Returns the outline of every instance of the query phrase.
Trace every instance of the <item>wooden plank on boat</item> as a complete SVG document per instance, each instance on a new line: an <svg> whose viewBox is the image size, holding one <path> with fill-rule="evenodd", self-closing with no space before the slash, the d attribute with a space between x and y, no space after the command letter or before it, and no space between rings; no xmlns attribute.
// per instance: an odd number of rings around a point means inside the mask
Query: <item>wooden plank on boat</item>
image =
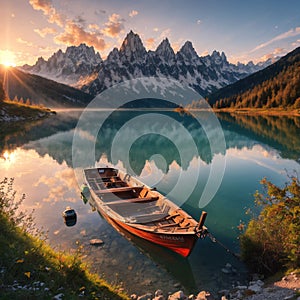
<svg viewBox="0 0 300 300"><path fill-rule="evenodd" d="M113 210L121 216L125 218L135 217L141 215L149 215L163 212L161 208L161 207L152 204L156 202L145 202L143 203L139 202L137 203L122 203L118 205L113 206Z"/></svg>
<svg viewBox="0 0 300 300"><path fill-rule="evenodd" d="M158 199L158 197L147 197L143 198L136 198L122 199L114 201L107 202L103 202L107 205L114 205L118 204L131 203L146 202L157 201Z"/></svg>
<svg viewBox="0 0 300 300"><path fill-rule="evenodd" d="M130 187L128 186L126 187L113 188L103 189L98 191L100 194L115 193L128 191L140 189L143 187Z"/></svg>
<svg viewBox="0 0 300 300"><path fill-rule="evenodd" d="M131 216L133 217L129 219L129 223L145 224L153 222L156 222L165 219L168 215L168 213L167 213L161 212L163 213L157 213L141 215Z"/></svg>

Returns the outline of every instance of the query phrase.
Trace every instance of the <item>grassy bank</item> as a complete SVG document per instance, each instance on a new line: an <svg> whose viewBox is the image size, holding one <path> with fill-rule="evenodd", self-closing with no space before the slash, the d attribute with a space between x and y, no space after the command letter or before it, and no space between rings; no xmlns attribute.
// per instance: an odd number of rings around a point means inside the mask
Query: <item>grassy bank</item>
<svg viewBox="0 0 300 300"><path fill-rule="evenodd" d="M37 106L29 105L22 104L11 101L2 101L4 102L0 102L0 121L4 120L5 121L14 121L12 122L22 121L37 120L46 117L52 113L53 113L50 109Z"/></svg>
<svg viewBox="0 0 300 300"><path fill-rule="evenodd" d="M240 108L242 109L234 108L224 108L222 109L213 109L214 112L223 112L235 114L239 114L258 115L264 115L283 116L300 116L300 110L298 109L294 109L274 108Z"/></svg>
<svg viewBox="0 0 300 300"><path fill-rule="evenodd" d="M84 295L86 299L129 299L126 295L119 292L114 288L108 284L97 275L90 272L87 265L82 262L79 247L77 253L71 254L54 251L48 244L39 237L26 232L30 228L31 232L34 225L32 221L31 215L16 213L16 209L20 201L16 201L15 197L15 193L12 189L12 183L6 180L0 183L0 263L0 299L52 299L54 296L62 293L65 299L77 299Z"/></svg>

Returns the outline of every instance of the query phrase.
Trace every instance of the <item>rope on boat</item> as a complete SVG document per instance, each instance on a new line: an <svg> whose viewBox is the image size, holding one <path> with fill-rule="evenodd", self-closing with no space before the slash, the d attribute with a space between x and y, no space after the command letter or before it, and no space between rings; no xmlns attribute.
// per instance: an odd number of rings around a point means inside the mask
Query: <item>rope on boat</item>
<svg viewBox="0 0 300 300"><path fill-rule="evenodd" d="M235 258L240 259L240 255L235 253L232 251L226 246L218 240L217 240L215 236L214 236L209 232L207 231L206 235L210 238L213 243L217 243L218 244L229 253L235 257Z"/></svg>

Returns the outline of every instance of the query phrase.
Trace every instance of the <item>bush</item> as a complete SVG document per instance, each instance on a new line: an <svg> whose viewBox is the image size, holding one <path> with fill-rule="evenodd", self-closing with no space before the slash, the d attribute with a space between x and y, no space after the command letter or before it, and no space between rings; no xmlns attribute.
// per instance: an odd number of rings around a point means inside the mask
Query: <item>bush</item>
<svg viewBox="0 0 300 300"><path fill-rule="evenodd" d="M249 266L251 270L268 275L272 274L282 269L295 268L300 267L300 183L298 177L292 176L287 184L282 188L278 187L264 178L261 182L264 189L263 193L256 192L255 197L255 202L262 209L258 217L251 220L244 234L240 236L242 257Z"/></svg>
<svg viewBox="0 0 300 300"><path fill-rule="evenodd" d="M13 188L13 184L14 180L13 178L7 179L9 178L4 178L0 183L0 213L8 219L11 224L15 227L19 227L23 230L32 234L39 234L38 230L36 230L33 215L34 211L30 212L25 211L19 209L21 204L26 199L24 194L18 199L16 199L16 192Z"/></svg>

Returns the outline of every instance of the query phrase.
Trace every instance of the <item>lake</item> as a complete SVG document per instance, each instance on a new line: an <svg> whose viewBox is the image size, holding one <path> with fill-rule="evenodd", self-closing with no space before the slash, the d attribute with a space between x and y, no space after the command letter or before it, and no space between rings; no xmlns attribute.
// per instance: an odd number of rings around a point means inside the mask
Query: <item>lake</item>
<svg viewBox="0 0 300 300"><path fill-rule="evenodd" d="M117 232L95 211L81 200L79 186L83 182L82 169L95 163L117 166L157 189L183 208L197 220L204 209L208 214L206 225L215 237L235 253L239 251L239 231L237 227L241 222L247 223L249 216L245 214L249 208L255 210L253 194L261 188L259 181L264 177L281 186L287 181L287 174L300 173L300 118L288 117L233 115L224 113L213 116L206 112L194 112L192 116L168 111L121 110L113 112L100 110L87 112L83 116L80 111L62 111L46 120L24 125L22 132L15 132L11 126L1 126L1 152L0 165L2 177L15 177L14 187L20 195L25 193L24 209L33 210L37 226L47 231L50 244L60 251L76 251L79 244L83 246L85 259L90 262L93 271L97 272L108 281L119 286L129 293L154 292L157 288L172 292L179 289L194 293L203 289L217 291L242 282L247 278L247 271L241 262L208 238L198 241L191 255L186 260L169 251L123 232ZM67 228L61 214L67 205L77 211L77 225ZM99 238L105 243L101 246L91 246L88 241L93 238ZM234 271L227 275L222 270L228 262L233 266Z"/></svg>

